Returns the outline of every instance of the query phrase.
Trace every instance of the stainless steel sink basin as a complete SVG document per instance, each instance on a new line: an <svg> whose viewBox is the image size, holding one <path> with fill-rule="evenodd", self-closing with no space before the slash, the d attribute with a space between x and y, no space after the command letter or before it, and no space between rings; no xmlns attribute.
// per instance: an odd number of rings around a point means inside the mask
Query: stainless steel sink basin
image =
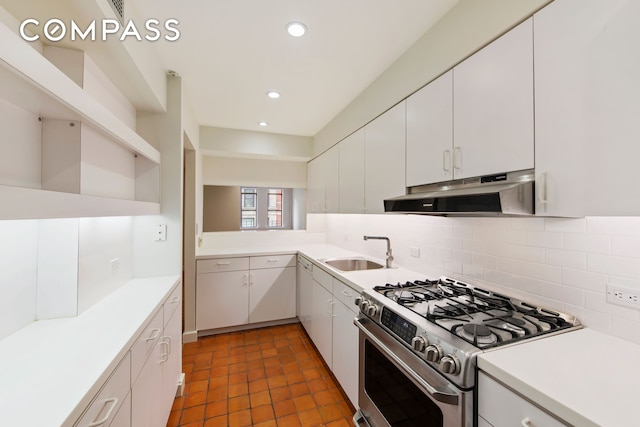
<svg viewBox="0 0 640 427"><path fill-rule="evenodd" d="M341 271L352 271L361 270L380 269L385 267L377 262L362 258L334 258L332 259L327 259L323 261L326 264Z"/></svg>

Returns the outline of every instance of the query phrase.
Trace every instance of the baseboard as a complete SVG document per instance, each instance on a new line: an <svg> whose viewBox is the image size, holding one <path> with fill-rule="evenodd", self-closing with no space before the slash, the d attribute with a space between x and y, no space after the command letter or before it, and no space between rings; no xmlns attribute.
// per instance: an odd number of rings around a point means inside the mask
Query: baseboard
<svg viewBox="0 0 640 427"><path fill-rule="evenodd" d="M186 330L183 334L183 344L194 342L198 341L198 331L190 331L186 332Z"/></svg>

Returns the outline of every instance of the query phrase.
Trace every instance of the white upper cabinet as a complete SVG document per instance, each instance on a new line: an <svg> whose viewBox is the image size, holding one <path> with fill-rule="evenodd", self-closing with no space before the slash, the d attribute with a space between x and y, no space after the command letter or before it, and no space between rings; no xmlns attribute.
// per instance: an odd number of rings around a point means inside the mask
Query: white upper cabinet
<svg viewBox="0 0 640 427"><path fill-rule="evenodd" d="M533 36L532 19L529 19L479 51L453 68L453 107L454 143L452 159L455 179L534 168L533 73Z"/></svg>
<svg viewBox="0 0 640 427"><path fill-rule="evenodd" d="M307 185L308 213L335 213L339 212L339 178L338 174L339 166L339 150L338 146L334 146L308 163L307 172Z"/></svg>
<svg viewBox="0 0 640 427"><path fill-rule="evenodd" d="M340 213L365 213L365 208L364 192L365 186L365 163L364 156L365 148L364 129L362 128L357 131L343 140L339 144L339 209Z"/></svg>
<svg viewBox="0 0 640 427"><path fill-rule="evenodd" d="M384 213L384 199L405 194L406 189L405 182L405 168L406 102L402 101L364 127L365 137L365 191L366 213Z"/></svg>
<svg viewBox="0 0 640 427"><path fill-rule="evenodd" d="M3 41L0 45L0 128L7 137L0 142L0 197L3 201L0 211L0 219L50 218L157 214L159 210L160 153L136 133L131 122L119 117L47 59L21 39L5 25L0 22L0 37ZM84 71L83 52L68 57L81 62L69 65Z"/></svg>
<svg viewBox="0 0 640 427"><path fill-rule="evenodd" d="M640 191L634 178L640 156L640 128L637 123L640 116L640 28L636 22L640 12L640 2L629 0L565 0L552 3L534 15L535 42L536 184L538 190L536 214L551 216L622 215L640 215Z"/></svg>
<svg viewBox="0 0 640 427"><path fill-rule="evenodd" d="M408 187L445 181L453 179L452 157L453 149L453 82L452 73L450 70L408 98L406 104L406 186Z"/></svg>

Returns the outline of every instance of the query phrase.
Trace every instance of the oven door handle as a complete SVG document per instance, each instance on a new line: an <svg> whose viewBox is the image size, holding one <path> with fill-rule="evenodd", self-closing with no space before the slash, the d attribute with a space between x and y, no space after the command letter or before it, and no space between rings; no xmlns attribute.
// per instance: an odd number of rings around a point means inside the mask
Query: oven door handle
<svg viewBox="0 0 640 427"><path fill-rule="evenodd" d="M459 395L454 393L449 393L435 389L435 388L419 376L402 360L397 356L371 332L366 327L361 321L361 319L355 319L354 323L366 336L369 339L384 352L386 356L390 357L399 368L400 368L414 380L436 400L444 403L457 405L459 401Z"/></svg>

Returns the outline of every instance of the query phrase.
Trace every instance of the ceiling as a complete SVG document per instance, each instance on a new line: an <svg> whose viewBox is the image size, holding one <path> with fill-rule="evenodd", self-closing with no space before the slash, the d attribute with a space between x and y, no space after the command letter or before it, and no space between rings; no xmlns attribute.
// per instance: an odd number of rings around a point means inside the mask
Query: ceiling
<svg viewBox="0 0 640 427"><path fill-rule="evenodd" d="M163 82L165 70L173 70L181 76L186 97L198 123L207 126L313 137L364 90L460 0L129 0L124 0L125 20L133 19L137 27L144 29L144 21L152 17L162 22L177 18L180 38L172 43L163 39L153 42L129 40L122 44L116 36L107 42L64 39L57 45L85 50L139 110L158 111L162 106L161 95L153 90L150 81ZM0 5L20 21L35 17L43 23L52 18L80 22L81 28L101 17L116 17L107 0L0 0ZM290 21L302 21L308 28L308 33L299 39L289 36L284 28ZM143 58L145 64L155 64L155 68L139 69L136 58ZM269 99L265 93L273 89L281 93L280 99ZM259 127L259 121L268 121L268 127Z"/></svg>
<svg viewBox="0 0 640 427"><path fill-rule="evenodd" d="M125 0L125 18L127 8L134 8L136 15L145 19L153 16L161 21L172 18L179 21L180 39L174 42L160 41L150 44L167 70L175 70L180 76L199 125L307 136L315 135L371 83L455 4L458 0L185 0ZM305 37L293 38L286 33L285 25L292 21L301 21L309 28ZM282 96L275 100L265 96L269 90L277 90ZM268 127L259 127L259 121L269 122Z"/></svg>

